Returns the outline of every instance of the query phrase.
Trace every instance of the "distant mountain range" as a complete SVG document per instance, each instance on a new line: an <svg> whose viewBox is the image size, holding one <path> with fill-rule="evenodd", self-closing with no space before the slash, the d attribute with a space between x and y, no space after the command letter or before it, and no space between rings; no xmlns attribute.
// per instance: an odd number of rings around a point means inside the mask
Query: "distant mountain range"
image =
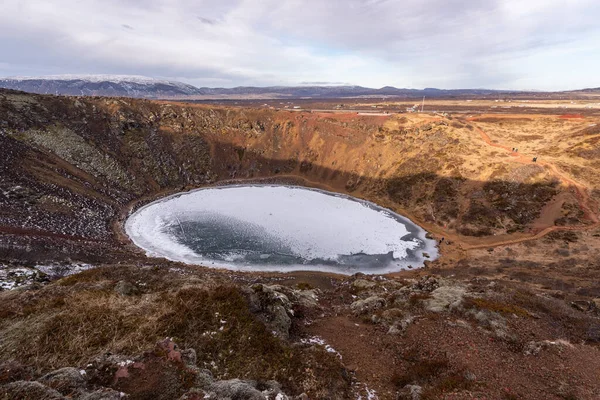
<svg viewBox="0 0 600 400"><path fill-rule="evenodd" d="M179 82L167 81L139 76L101 75L60 75L58 76L34 77L17 77L0 79L0 88L18 90L32 93L80 96L105 96L147 98L169 98L191 96L196 94L198 89L193 86Z"/></svg>
<svg viewBox="0 0 600 400"><path fill-rule="evenodd" d="M161 80L139 76L105 75L60 75L58 76L32 77L16 77L0 79L0 88L43 94L82 96L103 96L160 99L255 99L304 98L342 98L365 97L389 97L412 98L426 96L430 98L439 97L483 96L515 92L480 89L466 89L446 90L431 88L421 89L405 89L388 86L378 89L369 88L358 86L304 86L288 87L284 86L262 87L212 88L204 87L200 88L180 82Z"/></svg>
<svg viewBox="0 0 600 400"><path fill-rule="evenodd" d="M571 91L574 93L591 93L593 94L600 93L600 87L598 88L587 88L579 90Z"/></svg>

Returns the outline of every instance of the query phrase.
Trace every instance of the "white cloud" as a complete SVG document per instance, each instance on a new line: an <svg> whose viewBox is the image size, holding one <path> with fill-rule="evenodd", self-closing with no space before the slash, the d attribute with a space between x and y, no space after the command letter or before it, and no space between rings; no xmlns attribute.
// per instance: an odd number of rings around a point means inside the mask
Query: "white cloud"
<svg viewBox="0 0 600 400"><path fill-rule="evenodd" d="M600 67L600 29L595 26L600 13L595 0L491 0L487 1L443 0L219 0L91 0L75 2L64 0L4 0L0 12L0 70L17 75L61 73L127 73L181 79L194 84L215 86L293 84L309 81L349 82L367 86L432 87L477 87L558 89L600 85L594 71ZM570 74L578 59L585 60L585 68L578 68L577 77Z"/></svg>

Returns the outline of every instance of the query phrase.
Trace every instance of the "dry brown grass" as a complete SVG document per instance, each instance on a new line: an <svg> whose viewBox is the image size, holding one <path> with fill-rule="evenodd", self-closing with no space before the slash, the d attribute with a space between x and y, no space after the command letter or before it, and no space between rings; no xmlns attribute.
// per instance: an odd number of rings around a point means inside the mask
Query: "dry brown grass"
<svg viewBox="0 0 600 400"><path fill-rule="evenodd" d="M315 288L310 284L311 283L304 282L298 282L296 285L296 287L300 290L310 290Z"/></svg>
<svg viewBox="0 0 600 400"><path fill-rule="evenodd" d="M438 399L445 393L469 389L473 386L474 382L466 378L465 370L453 367L446 356L439 356L432 358L420 358L412 359L404 372L395 372L392 376L391 381L396 388L401 389L407 385L413 384L424 385L425 387L421 397L423 399Z"/></svg>
<svg viewBox="0 0 600 400"><path fill-rule="evenodd" d="M463 390L468 390L472 388L475 383L467 378L464 371L455 371L447 374L438 381L435 385L424 390L421 397L422 400L433 400L443 398L442 395Z"/></svg>
<svg viewBox="0 0 600 400"><path fill-rule="evenodd" d="M423 303L424 300L429 300L432 296L428 293L413 293L408 297L408 302L409 306L414 308L417 307L421 307Z"/></svg>
<svg viewBox="0 0 600 400"><path fill-rule="evenodd" d="M413 384L424 383L432 381L449 368L449 363L447 358L439 358L430 360L424 359L420 359L408 367L407 371L399 373L394 373L392 376L392 383L398 388L402 388L409 384Z"/></svg>
<svg viewBox="0 0 600 400"><path fill-rule="evenodd" d="M588 314L576 310L569 305L567 301L546 296L541 296L525 290L520 290L515 293L513 297L513 301L520 306L533 312L538 319L539 323L543 324L546 328L546 332L549 339L564 338L572 342L582 342L594 345L600 344L600 322L594 314Z"/></svg>
<svg viewBox="0 0 600 400"><path fill-rule="evenodd" d="M0 346L0 358L5 359L15 359L25 364L34 365L40 369L50 369L71 365L81 365L93 357L108 351L130 355L137 353L152 345L161 337L154 327L157 317L165 310L153 298L125 297L106 290L87 290L59 291L43 290L38 300L25 305L11 316L1 319L0 326L4 340ZM11 300L17 302L20 296Z"/></svg>
<svg viewBox="0 0 600 400"><path fill-rule="evenodd" d="M202 368L210 368L218 379L242 378L260 380L277 380L291 393L312 392L317 397L317 390L336 390L342 392L348 388L338 359L322 349L293 346L272 335L250 310L246 299L237 286L216 284L208 278L203 281L194 276L183 276L164 269L149 269L141 273L134 267L114 267L106 270L90 271L64 279L38 290L5 292L0 293L0 301L5 306L0 317L0 360L16 362L34 367L39 373L67 366L82 366L94 358L107 352L129 356L135 356L153 347L158 340L171 336L183 348L194 348L198 355L198 365ZM117 281L106 277L121 278L128 277L140 288L140 295L124 296L113 290Z"/></svg>
<svg viewBox="0 0 600 400"><path fill-rule="evenodd" d="M502 314L511 314L516 315L520 317L530 317L530 313L526 310L521 307L515 305L507 302L503 302L487 298L465 298L463 302L463 306L468 309L473 308L485 310Z"/></svg>

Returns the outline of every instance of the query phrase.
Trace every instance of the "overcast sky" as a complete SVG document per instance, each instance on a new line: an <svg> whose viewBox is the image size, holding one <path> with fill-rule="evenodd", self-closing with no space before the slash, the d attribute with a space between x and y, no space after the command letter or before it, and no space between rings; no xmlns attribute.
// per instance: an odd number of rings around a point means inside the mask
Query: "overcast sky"
<svg viewBox="0 0 600 400"><path fill-rule="evenodd" d="M179 80L199 86L229 87L243 85L353 84L374 87L390 86L416 88L432 87L560 90L600 86L600 5L598 0L0 0L0 76L34 76L56 74L131 74Z"/></svg>

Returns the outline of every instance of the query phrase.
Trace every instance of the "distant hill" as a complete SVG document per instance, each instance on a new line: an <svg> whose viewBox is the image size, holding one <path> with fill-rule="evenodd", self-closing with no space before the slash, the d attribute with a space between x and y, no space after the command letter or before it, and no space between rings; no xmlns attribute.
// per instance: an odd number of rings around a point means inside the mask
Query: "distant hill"
<svg viewBox="0 0 600 400"><path fill-rule="evenodd" d="M600 94L600 88L585 88L585 89L570 91L573 93L593 94Z"/></svg>
<svg viewBox="0 0 600 400"><path fill-rule="evenodd" d="M358 86L299 86L293 87L278 86L274 87L238 87L229 89L221 88L199 88L201 96L207 97L211 96L236 97L290 98L341 98L364 97L392 97L411 98L424 96L431 97L446 97L472 95L489 95L503 92L499 91L482 89L474 89L444 90L432 88L420 89L413 89L397 88L388 86L378 89L369 88Z"/></svg>
<svg viewBox="0 0 600 400"><path fill-rule="evenodd" d="M39 94L48 94L82 96L103 96L149 98L164 98L183 97L197 94L198 89L193 86L179 82L167 81L138 76L100 75L87 75L83 76L73 75L62 75L60 76L34 77L20 77L0 79L0 88L4 88Z"/></svg>
<svg viewBox="0 0 600 400"><path fill-rule="evenodd" d="M432 88L420 89L407 89L388 86L378 89L369 88L358 86L290 86L256 87L214 88L203 87L199 88L181 82L160 80L140 76L86 75L61 75L59 76L33 77L17 77L0 79L0 88L12 89L31 93L80 96L101 96L164 99L220 99L269 98L273 99L282 98L342 98L365 97L389 97L412 98L426 96L430 98L441 97L483 96L509 92L503 91L480 89L461 89L445 90Z"/></svg>

